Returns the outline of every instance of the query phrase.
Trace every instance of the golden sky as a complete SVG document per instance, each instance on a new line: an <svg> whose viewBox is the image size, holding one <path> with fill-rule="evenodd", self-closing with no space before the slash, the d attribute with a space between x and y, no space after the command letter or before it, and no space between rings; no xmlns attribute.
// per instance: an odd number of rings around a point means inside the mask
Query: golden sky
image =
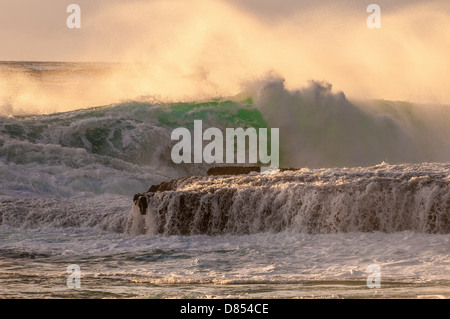
<svg viewBox="0 0 450 319"><path fill-rule="evenodd" d="M167 0L161 1L77 0L0 0L0 60L33 61L125 61L146 63L143 71L150 75L149 81L160 81L155 90L169 95L175 91L191 90L200 85L211 94L232 94L238 91L243 82L250 81L270 73L284 78L288 88L302 87L308 80L328 81L336 88L355 98L378 98L424 102L450 103L449 77L450 65L450 1L408 0L395 1L325 0L284 0L280 1L260 0ZM82 29L68 29L66 8L71 2L81 6ZM366 24L367 17L366 6L376 2L381 8L381 29L369 29Z"/></svg>

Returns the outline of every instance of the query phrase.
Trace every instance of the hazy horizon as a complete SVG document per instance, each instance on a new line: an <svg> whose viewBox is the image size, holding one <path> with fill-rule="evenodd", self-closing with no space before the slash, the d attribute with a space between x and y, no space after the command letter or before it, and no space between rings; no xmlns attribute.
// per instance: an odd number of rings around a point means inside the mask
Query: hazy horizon
<svg viewBox="0 0 450 319"><path fill-rule="evenodd" d="M206 1L198 0L187 3L179 0L161 1L93 1L81 0L76 2L81 8L81 29L68 29L66 7L74 1L39 0L0 1L0 40L5 44L0 53L1 61L139 63L139 67L112 75L108 81L116 87L127 86L140 88L136 94L157 95L172 99L178 99L187 95L200 99L215 96L231 96L239 92L246 83L262 79L270 75L285 79L286 87L294 90L305 87L310 80L330 82L336 91L343 91L347 96L357 99L383 99L427 103L450 104L450 92L447 85L450 72L450 4L446 1L376 1L381 8L381 29L369 29L365 23L369 15L366 11L368 3L354 0L338 1L286 0L282 1L222 0Z"/></svg>

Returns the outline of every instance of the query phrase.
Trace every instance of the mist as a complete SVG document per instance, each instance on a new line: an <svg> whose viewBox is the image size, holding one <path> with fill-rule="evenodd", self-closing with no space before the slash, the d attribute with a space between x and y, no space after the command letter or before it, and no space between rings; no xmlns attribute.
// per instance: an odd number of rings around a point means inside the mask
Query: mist
<svg viewBox="0 0 450 319"><path fill-rule="evenodd" d="M82 29L68 29L65 25L66 14L65 7L71 2L46 0L38 3L23 0L10 5L11 11L8 19L4 9L1 22L10 27L7 33L4 28L0 35L2 42L11 44L0 55L1 60L87 61L121 62L114 69L92 75L76 76L74 81L66 74L66 82L61 90L61 83L45 82L46 78L1 71L0 90L0 112L4 115L34 113L41 114L115 103L125 100L146 98L161 101L189 101L233 96L242 92L253 83L272 76L283 78L285 89L296 90L305 87L311 80L332 83L334 89L344 92L348 98L362 100L377 99L449 104L448 75L450 71L450 11L447 3L440 1L399 2L403 5L394 5L381 1L382 29L369 29L366 24L368 14L365 7L356 1L324 2L315 5L310 1L281 1L274 11L272 2L234 1L167 1L97 2L79 1L82 11ZM13 21L20 4L24 15L18 23Z"/></svg>

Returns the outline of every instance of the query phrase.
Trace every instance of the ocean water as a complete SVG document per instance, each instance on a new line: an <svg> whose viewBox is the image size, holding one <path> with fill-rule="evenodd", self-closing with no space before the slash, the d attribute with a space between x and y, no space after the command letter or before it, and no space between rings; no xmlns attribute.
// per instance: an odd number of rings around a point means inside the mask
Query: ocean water
<svg viewBox="0 0 450 319"><path fill-rule="evenodd" d="M350 101L341 93L333 93L330 84L312 82L308 88L293 92L284 89L282 80L270 80L233 97L191 102L164 102L151 98L130 96L128 100L59 112L27 114L18 105L27 101L19 91L1 92L0 143L0 298L450 298L450 130L446 124L450 116L448 106L427 106L385 101ZM171 159L171 131L178 127L192 128L194 119L201 119L205 127L280 127L281 166L301 169L240 176L205 176L212 164L174 164ZM2 81L20 75L44 84L42 94L48 96L82 78L102 77L112 66L101 64L48 63L5 63L0 64ZM369 265L379 265L381 288L368 288ZM68 288L68 265L80 267L80 288ZM168 192L145 193L150 186L181 177ZM142 212L132 198L139 192L149 207Z"/></svg>

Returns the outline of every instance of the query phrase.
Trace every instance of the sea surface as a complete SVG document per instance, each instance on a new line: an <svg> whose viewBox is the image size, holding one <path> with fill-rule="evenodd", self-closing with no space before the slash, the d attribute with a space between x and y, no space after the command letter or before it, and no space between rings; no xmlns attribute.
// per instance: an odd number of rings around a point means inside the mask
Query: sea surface
<svg viewBox="0 0 450 319"><path fill-rule="evenodd" d="M169 102L141 96L99 105L72 107L67 111L26 112L25 103L32 103L21 90L2 90L0 97L0 298L450 298L450 107L387 101L351 101L341 92L335 94L329 84L312 82L310 86L295 92L285 90L282 80L272 80L236 96L197 101ZM192 128L195 119L201 119L205 127L280 128L280 166L300 169L289 171L272 171L241 176L205 176L212 164L174 164L170 156L174 143L169 136L176 127ZM115 65L93 63L1 62L0 69L2 88L12 88L11 82L21 77L36 85L45 97L58 96L62 105L61 90L70 90L80 81L106 76ZM134 194L146 192L150 186L187 176L170 191L144 194L149 205L144 215L133 202ZM370 265L378 265L381 288L369 288ZM67 268L78 264L80 271L80 288L71 288L73 273Z"/></svg>

